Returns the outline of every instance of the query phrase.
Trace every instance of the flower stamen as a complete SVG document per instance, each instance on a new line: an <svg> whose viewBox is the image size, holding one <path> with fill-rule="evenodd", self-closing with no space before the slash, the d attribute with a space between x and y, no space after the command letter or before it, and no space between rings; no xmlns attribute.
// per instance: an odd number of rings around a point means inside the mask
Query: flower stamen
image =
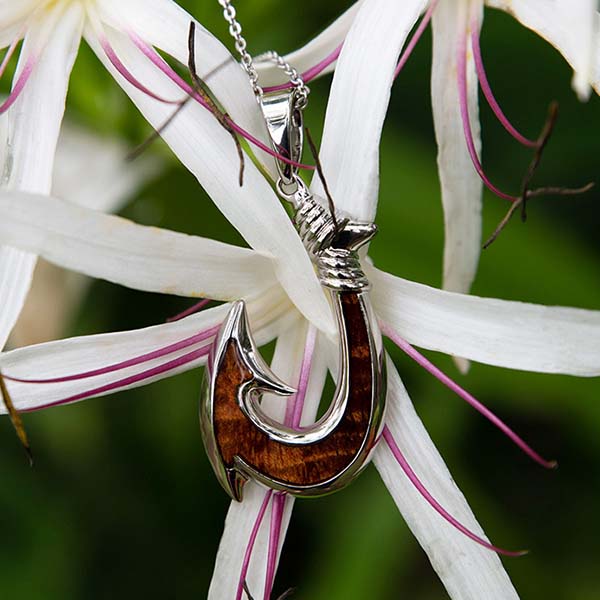
<svg viewBox="0 0 600 600"><path fill-rule="evenodd" d="M27 60L12 89L7 99L0 106L0 114L4 114L14 103L19 97L31 75L37 63L37 56L31 55Z"/></svg>
<svg viewBox="0 0 600 600"><path fill-rule="evenodd" d="M188 308L172 317L170 317L165 321L168 323L175 322L199 312L207 306L212 300L209 298L205 298Z"/></svg>
<svg viewBox="0 0 600 600"><path fill-rule="evenodd" d="M516 445L533 460L545 468L554 469L559 465L556 461L548 461L542 457L505 423L489 409L452 379L444 373L385 323L380 323L382 333L406 354L435 377L444 385L464 400L499 429Z"/></svg>
<svg viewBox="0 0 600 600"><path fill-rule="evenodd" d="M246 582L249 565L257 536L273 492L272 490L268 490L266 493L256 518L248 540L242 564L235 600L241 600L244 590L250 596L247 590L247 586Z"/></svg>
<svg viewBox="0 0 600 600"><path fill-rule="evenodd" d="M466 33L462 33L459 37L457 48L457 73L458 91L460 111L467 149L473 164L478 174L483 182L490 191L501 198L515 203L519 199L504 192L495 186L486 175L484 171L475 147L470 121L468 105L467 76L466 69L467 47L467 38Z"/></svg>
<svg viewBox="0 0 600 600"><path fill-rule="evenodd" d="M272 495L271 510L271 518L269 538L267 558L267 563L264 596L264 600L270 600L271 595L274 583L277 560L283 520L284 508L287 499L285 493L277 492Z"/></svg>
<svg viewBox="0 0 600 600"><path fill-rule="evenodd" d="M302 79L306 84L318 76L322 71L339 58L343 45L343 43L338 46L328 55L318 63L311 67L301 74ZM263 91L268 93L271 92L280 91L293 88L293 85L290 81L279 85L264 87Z"/></svg>
<svg viewBox="0 0 600 600"><path fill-rule="evenodd" d="M187 348L196 344L207 341L211 342L213 337L218 331L221 325L220 324L194 335L159 349L116 363L107 366L92 370L75 374L52 378L36 379L21 378L7 375L3 375L7 380L21 383L38 384L64 383L103 375L135 366L154 360Z"/></svg>
<svg viewBox="0 0 600 600"><path fill-rule="evenodd" d="M417 44L430 22L435 8L439 0L432 0L426 12L400 57L394 73L394 79L398 77L399 74L408 60Z"/></svg>
<svg viewBox="0 0 600 600"><path fill-rule="evenodd" d="M157 67L189 96L209 111L211 110L202 97L159 55L153 47L149 45L134 32L130 30L129 36L132 41L145 56ZM314 170L314 166L296 162L276 152L272 149L236 123L230 117L226 116L227 121L233 130L253 145L271 156L286 163L301 169Z"/></svg>
<svg viewBox="0 0 600 600"><path fill-rule="evenodd" d="M488 103L498 120L505 129L513 138L526 147L535 148L538 144L538 140L531 140L520 133L512 124L505 115L495 97L493 93L486 74L482 57L480 45L479 26L479 20L473 16L471 27L471 46L479 84Z"/></svg>
<svg viewBox="0 0 600 600"><path fill-rule="evenodd" d="M391 432L386 425L383 430L383 437L394 457L410 481L422 496L438 514L459 531L467 537L482 546L497 553L507 556L516 557L525 555L529 551L512 551L503 549L492 544L474 533L444 509L431 494L415 473L396 443Z"/></svg>

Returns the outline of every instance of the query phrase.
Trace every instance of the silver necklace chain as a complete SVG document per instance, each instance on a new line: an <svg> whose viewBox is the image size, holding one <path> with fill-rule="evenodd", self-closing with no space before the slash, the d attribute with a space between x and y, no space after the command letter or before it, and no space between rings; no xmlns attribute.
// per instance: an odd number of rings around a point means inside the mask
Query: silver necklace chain
<svg viewBox="0 0 600 600"><path fill-rule="evenodd" d="M229 26L229 32L235 43L235 47L241 58L241 64L248 76L254 92L259 100L263 95L263 90L258 81L259 77L252 56L247 49L247 42L242 33L242 27L236 16L236 11L230 0L217 0L223 9L223 16ZM257 57L256 61L270 61L285 72L295 90L294 107L302 110L307 104L310 90L296 69L289 64L284 58L274 51L268 51Z"/></svg>

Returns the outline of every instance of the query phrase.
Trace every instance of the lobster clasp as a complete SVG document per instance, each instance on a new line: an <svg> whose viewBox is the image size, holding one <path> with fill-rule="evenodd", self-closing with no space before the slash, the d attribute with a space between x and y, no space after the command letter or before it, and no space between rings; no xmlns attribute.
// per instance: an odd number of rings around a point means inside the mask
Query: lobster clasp
<svg viewBox="0 0 600 600"><path fill-rule="evenodd" d="M296 163L301 161L303 146L303 120L302 109L298 106L295 90L265 94L261 97L260 102L270 137L272 147L274 151ZM279 177L278 188L286 195L293 195L298 190L297 175L298 168L278 158L276 162Z"/></svg>

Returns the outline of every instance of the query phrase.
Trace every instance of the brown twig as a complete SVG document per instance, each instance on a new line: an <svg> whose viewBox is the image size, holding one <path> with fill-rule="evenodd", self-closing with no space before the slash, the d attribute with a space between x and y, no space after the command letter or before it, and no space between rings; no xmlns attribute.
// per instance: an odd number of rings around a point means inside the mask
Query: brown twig
<svg viewBox="0 0 600 600"><path fill-rule="evenodd" d="M524 176L521 187L521 218L524 223L527 217L526 208L526 204L529 192L529 187L534 175L538 168L546 146L554 129L558 116L558 103L554 101L549 104L547 119L538 138L533 157Z"/></svg>
<svg viewBox="0 0 600 600"><path fill-rule="evenodd" d="M191 20L190 24L188 40L188 68L192 82L195 91L204 101L221 126L230 134L236 147L240 164L239 173L239 182L240 188L243 184L244 168L245 164L243 151L239 140L230 122L229 116L218 108L216 104L207 91L206 83L198 76L196 68L195 51L195 22Z"/></svg>
<svg viewBox="0 0 600 600"><path fill-rule="evenodd" d="M0 394L2 400L18 438L22 445L26 453L29 460L30 466L33 466L33 456L27 434L25 430L21 416L19 412L15 407L5 382L4 378L0 372Z"/></svg>
<svg viewBox="0 0 600 600"><path fill-rule="evenodd" d="M170 125L192 98L191 96L187 96L177 108L158 128L154 129L150 135L131 151L126 155L126 160L130 162L138 158L159 138L160 138L165 129Z"/></svg>
<svg viewBox="0 0 600 600"><path fill-rule="evenodd" d="M569 188L554 186L541 187L531 190L529 186L539 166L545 149L553 131L558 117L558 103L554 101L549 105L548 115L537 141L532 159L523 178L521 186L521 194L513 203L492 234L483 245L483 249L487 248L495 241L519 208L521 209L521 219L524 223L527 218L526 208L528 200L535 197L554 195L564 196L577 195L587 192L594 186L593 182L578 188Z"/></svg>
<svg viewBox="0 0 600 600"><path fill-rule="evenodd" d="M222 126L233 138L240 162L239 181L240 188L243 184L244 166L244 157L240 142L235 132L231 126L229 115L219 110L216 104L207 91L206 81L232 60L230 56L215 67L202 79L197 75L195 55L195 22L191 20L188 39L188 70L191 75L193 91L199 95ZM161 136L164 131L174 120L193 97L193 94L185 98L171 115L141 143L128 154L126 159L130 161L137 159L153 143Z"/></svg>
<svg viewBox="0 0 600 600"><path fill-rule="evenodd" d="M332 217L336 233L338 232L338 223L335 210L335 204L331 194L326 180L324 174L317 149L308 127L305 127L306 137L315 163L317 174L323 186L328 203L330 213Z"/></svg>

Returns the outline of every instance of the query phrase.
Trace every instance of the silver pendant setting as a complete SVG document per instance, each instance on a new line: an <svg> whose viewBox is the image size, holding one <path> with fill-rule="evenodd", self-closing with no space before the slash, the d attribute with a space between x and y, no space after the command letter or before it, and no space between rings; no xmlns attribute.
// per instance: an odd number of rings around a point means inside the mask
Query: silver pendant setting
<svg viewBox="0 0 600 600"><path fill-rule="evenodd" d="M348 485L364 469L381 434L385 405L385 365L381 335L375 321L369 298L369 283L360 265L358 250L376 234L376 225L333 216L310 192L288 163L277 161L280 178L277 188L283 198L293 203L295 210L294 223L317 270L320 282L328 294L339 336L339 368L335 395L325 415L314 425L295 430L273 420L260 407L261 395L267 391L286 398L296 391L277 377L263 360L252 338L244 301L234 303L214 343L206 369L200 412L201 427L208 456L219 481L233 499L242 501L244 484L251 479L270 488L299 496L312 497L334 492ZM295 109L292 92L261 99L266 121L273 140L273 147L298 163L302 151L301 111Z"/></svg>

